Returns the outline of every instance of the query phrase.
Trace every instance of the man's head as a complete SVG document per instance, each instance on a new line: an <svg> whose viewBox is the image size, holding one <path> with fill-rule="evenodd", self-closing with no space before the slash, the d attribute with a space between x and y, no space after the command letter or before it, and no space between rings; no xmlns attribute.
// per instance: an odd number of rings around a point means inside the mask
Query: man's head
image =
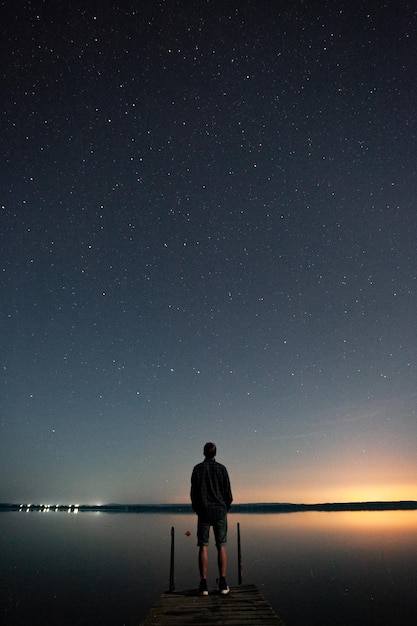
<svg viewBox="0 0 417 626"><path fill-rule="evenodd" d="M204 449L204 456L209 459L213 459L216 455L216 446L213 442L209 442L205 444Z"/></svg>

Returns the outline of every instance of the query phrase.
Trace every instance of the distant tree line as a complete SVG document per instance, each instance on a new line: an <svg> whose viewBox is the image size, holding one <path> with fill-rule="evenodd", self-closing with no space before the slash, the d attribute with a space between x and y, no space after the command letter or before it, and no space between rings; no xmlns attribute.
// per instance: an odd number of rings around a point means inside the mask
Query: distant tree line
<svg viewBox="0 0 417 626"><path fill-rule="evenodd" d="M374 502L327 503L319 504L264 503L236 504L232 506L231 513L287 513L309 511L369 511L392 510L417 510L417 501L395 501L389 502L379 501ZM0 503L0 511L33 511L96 512L119 513L193 513L190 504L117 504L95 505L71 505L22 504Z"/></svg>

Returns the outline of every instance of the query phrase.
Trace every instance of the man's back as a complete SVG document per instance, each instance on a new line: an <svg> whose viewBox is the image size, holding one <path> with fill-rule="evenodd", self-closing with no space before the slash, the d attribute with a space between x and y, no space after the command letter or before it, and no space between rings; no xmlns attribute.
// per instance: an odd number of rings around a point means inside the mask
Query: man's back
<svg viewBox="0 0 417 626"><path fill-rule="evenodd" d="M231 490L229 477L226 467L212 459L206 459L194 467L191 479L191 497L192 507L199 517L203 518L206 521L214 521L223 518L229 509L233 500Z"/></svg>

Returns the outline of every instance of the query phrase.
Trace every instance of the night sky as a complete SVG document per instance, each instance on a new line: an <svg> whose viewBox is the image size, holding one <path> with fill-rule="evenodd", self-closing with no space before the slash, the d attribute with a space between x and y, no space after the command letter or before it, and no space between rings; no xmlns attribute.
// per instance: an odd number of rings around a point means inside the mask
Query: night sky
<svg viewBox="0 0 417 626"><path fill-rule="evenodd" d="M205 441L217 442L218 460L228 466L235 502L311 502L417 499L417 297L417 9L415 2L163 0L99 2L1 1L1 181L0 501L48 503L188 502L191 467L201 460Z"/></svg>

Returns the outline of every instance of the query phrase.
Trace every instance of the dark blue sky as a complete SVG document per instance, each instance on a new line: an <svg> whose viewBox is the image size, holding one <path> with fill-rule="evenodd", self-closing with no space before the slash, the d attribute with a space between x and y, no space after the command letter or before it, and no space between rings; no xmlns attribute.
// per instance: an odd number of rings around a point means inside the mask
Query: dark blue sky
<svg viewBox="0 0 417 626"><path fill-rule="evenodd" d="M155 502L187 501L192 465L200 460L205 440L214 440L231 476L236 501L320 501L416 498L417 453L416 392L417 75L416 8L413 2L178 2L3 2L1 69L1 292L0 501Z"/></svg>

